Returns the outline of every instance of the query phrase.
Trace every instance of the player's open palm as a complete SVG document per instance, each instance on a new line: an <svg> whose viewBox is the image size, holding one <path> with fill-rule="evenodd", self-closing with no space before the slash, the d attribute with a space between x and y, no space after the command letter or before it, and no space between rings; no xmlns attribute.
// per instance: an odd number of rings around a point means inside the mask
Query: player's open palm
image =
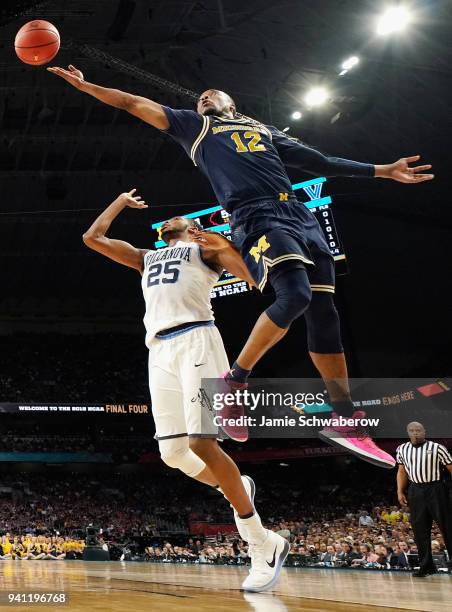
<svg viewBox="0 0 452 612"><path fill-rule="evenodd" d="M60 67L48 67L47 69L48 71L61 77L76 88L80 88L84 81L83 73L72 65L69 65L67 70Z"/></svg>
<svg viewBox="0 0 452 612"><path fill-rule="evenodd" d="M144 208L148 208L148 205L144 201L139 195L135 195L136 190L134 187L130 192L126 192L122 193L119 197L127 207L142 209Z"/></svg>
<svg viewBox="0 0 452 612"><path fill-rule="evenodd" d="M410 167L410 164L419 160L421 156L418 155L400 159L392 164L388 164L388 178L404 183L418 183L434 179L434 174L424 174L423 171L430 170L432 166L429 164Z"/></svg>

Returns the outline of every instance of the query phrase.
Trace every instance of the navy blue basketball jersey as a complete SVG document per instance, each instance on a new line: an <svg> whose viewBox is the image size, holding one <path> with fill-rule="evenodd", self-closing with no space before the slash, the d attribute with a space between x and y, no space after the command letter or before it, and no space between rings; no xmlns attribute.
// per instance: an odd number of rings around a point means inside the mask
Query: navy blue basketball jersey
<svg viewBox="0 0 452 612"><path fill-rule="evenodd" d="M163 106L170 125L166 132L181 145L192 160L208 178L220 204L230 213L239 206L254 201L276 198L282 193L293 194L291 183L284 166L293 167L318 176L374 177L374 165L325 156L319 152L304 145L273 127L264 125L245 117L237 117L232 119L214 116L204 116L192 110L176 110Z"/></svg>

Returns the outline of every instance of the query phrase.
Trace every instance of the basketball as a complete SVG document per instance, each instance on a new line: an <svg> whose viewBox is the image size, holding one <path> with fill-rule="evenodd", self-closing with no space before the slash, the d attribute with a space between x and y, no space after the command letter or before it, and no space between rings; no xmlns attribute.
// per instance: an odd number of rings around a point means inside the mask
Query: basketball
<svg viewBox="0 0 452 612"><path fill-rule="evenodd" d="M35 20L27 23L18 31L15 40L15 50L17 55L22 62L31 65L42 65L47 63L53 59L59 51L60 45L60 38L59 33L56 27L48 21L40 20Z"/></svg>

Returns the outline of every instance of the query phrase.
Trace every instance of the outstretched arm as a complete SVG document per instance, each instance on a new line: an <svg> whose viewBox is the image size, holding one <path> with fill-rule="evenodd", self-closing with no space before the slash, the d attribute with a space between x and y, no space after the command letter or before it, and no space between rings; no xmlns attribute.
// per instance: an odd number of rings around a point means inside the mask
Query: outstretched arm
<svg viewBox="0 0 452 612"><path fill-rule="evenodd" d="M83 235L83 242L90 248L123 265L137 269L141 273L143 270L143 261L144 255L147 251L143 249L139 249L124 241L109 238L105 235L113 221L125 207L140 208L148 208L140 196L133 196L137 189L133 189L129 192L120 194L94 222L88 230Z"/></svg>
<svg viewBox="0 0 452 612"><path fill-rule="evenodd" d="M293 167L318 176L335 177L341 176L346 177L385 178L404 183L418 183L434 179L434 174L425 174L421 172L432 169L430 164L411 167L409 166L420 159L419 155L403 158L391 164L377 165L363 163L341 158L326 156L316 150L306 146L296 139L291 138L274 128L270 128L275 146L284 164L288 167Z"/></svg>
<svg viewBox="0 0 452 612"><path fill-rule="evenodd" d="M170 124L164 111L160 104L149 99L139 96L131 94L115 89L105 88L86 81L84 79L83 73L72 65L68 65L68 71L60 67L51 67L47 68L48 71L61 77L77 89L90 95L111 106L124 110L157 128L161 130L167 130Z"/></svg>
<svg viewBox="0 0 452 612"><path fill-rule="evenodd" d="M227 240L226 238L215 232L204 232L190 227L190 233L194 242L198 243L201 247L203 259L207 262L227 271L241 279L246 281L251 286L256 286L254 281L246 265L239 252L231 241Z"/></svg>

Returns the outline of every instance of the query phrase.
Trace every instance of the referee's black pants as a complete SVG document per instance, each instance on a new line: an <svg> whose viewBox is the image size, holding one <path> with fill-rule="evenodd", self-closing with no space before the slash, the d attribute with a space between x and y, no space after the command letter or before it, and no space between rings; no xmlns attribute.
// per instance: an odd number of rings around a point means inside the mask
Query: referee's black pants
<svg viewBox="0 0 452 612"><path fill-rule="evenodd" d="M447 488L442 481L422 484L410 483L407 498L410 511L410 519L414 534L414 538L417 546L421 572L435 569L432 555L431 542L431 534L433 519L437 524L443 537L449 557L449 561L452 561L452 511Z"/></svg>

